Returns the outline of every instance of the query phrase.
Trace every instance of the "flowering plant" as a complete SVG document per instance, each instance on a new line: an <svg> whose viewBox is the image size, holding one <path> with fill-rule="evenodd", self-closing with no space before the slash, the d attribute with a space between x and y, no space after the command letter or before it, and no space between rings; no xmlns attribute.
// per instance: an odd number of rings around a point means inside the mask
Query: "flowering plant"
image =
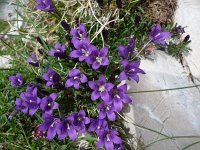
<svg viewBox="0 0 200 150"><path fill-rule="evenodd" d="M94 40L92 39L93 35L89 29L90 27L86 21L82 20L76 24L74 23L69 24L66 20L62 20L59 26L62 27L62 34L56 38L56 41L52 41L44 40L40 35L36 38L41 47L32 52L30 52L26 58L26 67L30 67L35 76L30 78L23 76L23 71L10 76L9 79L11 86L24 89L18 95L15 101L15 108L18 113L22 113L32 118L36 117L41 120L35 126L33 136L36 139L59 140L63 141L66 140L78 141L82 135L89 135L93 140L89 144L97 148L104 148L107 150L124 149L126 144L125 142L127 137L121 131L118 127L121 123L119 115L126 106L132 103L132 99L128 94L128 84L123 81L130 80L138 84L141 75L146 73L140 68L140 59L145 47L141 48L141 45L137 47L141 41L132 32L123 38L123 42L116 40L111 40L110 44L100 44L98 37ZM164 45L166 41L172 35L168 32L164 32L159 23L152 27L151 32L147 32L147 38L141 43L144 45L151 43ZM55 15L56 17L60 15L57 8L51 0L37 0L37 5L34 7L39 11L43 11L44 15ZM106 39L113 38L108 36L106 28L102 32L103 40L105 43ZM121 7L119 2L117 7Z"/></svg>

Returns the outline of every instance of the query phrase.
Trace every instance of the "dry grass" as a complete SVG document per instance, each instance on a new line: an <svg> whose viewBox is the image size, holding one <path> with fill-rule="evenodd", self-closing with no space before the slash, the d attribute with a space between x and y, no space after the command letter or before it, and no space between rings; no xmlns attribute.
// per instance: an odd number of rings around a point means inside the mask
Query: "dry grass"
<svg viewBox="0 0 200 150"><path fill-rule="evenodd" d="M159 23L166 23L173 22L174 14L175 11L177 7L177 0L145 0L144 4L143 4L145 11L146 16L153 20L154 22Z"/></svg>

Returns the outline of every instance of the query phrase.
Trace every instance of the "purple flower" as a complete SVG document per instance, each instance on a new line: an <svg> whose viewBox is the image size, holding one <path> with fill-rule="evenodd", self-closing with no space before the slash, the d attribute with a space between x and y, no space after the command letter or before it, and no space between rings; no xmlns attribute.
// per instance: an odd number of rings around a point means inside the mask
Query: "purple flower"
<svg viewBox="0 0 200 150"><path fill-rule="evenodd" d="M73 124L76 130L83 132L87 131L86 130L86 129L85 125L90 123L90 119L87 117L86 116L86 115L84 110L81 110L77 113L73 113L72 116L74 117Z"/></svg>
<svg viewBox="0 0 200 150"><path fill-rule="evenodd" d="M65 45L62 45L58 42L57 42L54 48L55 49L52 49L49 53L50 56L52 56L60 58L64 58L65 57L65 53L66 47Z"/></svg>
<svg viewBox="0 0 200 150"><path fill-rule="evenodd" d="M75 46L75 44L77 41L81 41L87 38L87 32L84 24L80 24L79 27L78 27L75 29L71 29L70 34L73 36L71 41Z"/></svg>
<svg viewBox="0 0 200 150"><path fill-rule="evenodd" d="M52 116L48 114L43 114L43 115L42 117L46 120L39 126L39 130L42 131L47 131L47 137L50 141L51 140L55 137L57 132L58 132L58 124L60 123L60 119L54 116Z"/></svg>
<svg viewBox="0 0 200 150"><path fill-rule="evenodd" d="M35 7L37 9L43 11L53 12L54 10L55 9L53 4L51 0L36 0L38 5Z"/></svg>
<svg viewBox="0 0 200 150"><path fill-rule="evenodd" d="M95 70L96 70L101 66L105 66L109 65L109 60L107 56L108 52L108 48L102 48L99 52L97 49L91 52L91 53L88 59L87 58L87 63L90 64L92 64L92 68Z"/></svg>
<svg viewBox="0 0 200 150"><path fill-rule="evenodd" d="M35 53L31 53L31 56L27 58L27 62L33 66L38 67L39 67L39 63L36 57L36 54Z"/></svg>
<svg viewBox="0 0 200 150"><path fill-rule="evenodd" d="M54 93L50 94L50 95L43 98L42 99L40 105L41 110L45 113L51 115L54 109L58 109L59 106L57 102L55 102L56 98L57 98L57 94L55 93Z"/></svg>
<svg viewBox="0 0 200 150"><path fill-rule="evenodd" d="M37 88L36 88L31 92L33 93L23 92L20 94L20 98L17 98L15 102L16 106L17 111L18 110L22 110L25 113L29 113L30 116L31 114L31 116L35 114L39 107L40 102L41 100L37 95Z"/></svg>
<svg viewBox="0 0 200 150"><path fill-rule="evenodd" d="M25 104L23 99L21 98L16 98L15 105L16 105L15 108L16 110L20 110L25 113L28 113L28 108ZM21 94L22 94L22 93L21 92ZM20 95L20 97L21 97L21 96Z"/></svg>
<svg viewBox="0 0 200 150"><path fill-rule="evenodd" d="M103 131L106 129L108 129L108 124L106 120L104 119L91 119L91 121L90 125L88 129L89 132L92 132L94 131L98 134L96 135L100 135L102 132Z"/></svg>
<svg viewBox="0 0 200 150"><path fill-rule="evenodd" d="M100 119L105 119L106 117L107 116L110 121L115 121L116 117L115 110L113 106L113 104L110 100L109 102L101 102L98 106L99 111L100 109L99 118Z"/></svg>
<svg viewBox="0 0 200 150"><path fill-rule="evenodd" d="M82 74L80 70L76 69L71 69L73 70L70 70L68 75L69 77L70 78L66 81L65 86L68 87L74 86L76 88L74 89L79 89L80 85L80 83L86 83L88 81L86 76L83 74Z"/></svg>
<svg viewBox="0 0 200 150"><path fill-rule="evenodd" d="M22 85L24 83L24 79L20 73L18 73L14 76L9 76L9 81L11 81L11 86L16 87Z"/></svg>
<svg viewBox="0 0 200 150"><path fill-rule="evenodd" d="M137 82L139 82L139 76L137 75L138 73L145 74L145 72L139 68L140 64L140 63L139 61L135 62L128 63L130 62L128 60L124 60L121 62L123 67L124 71L120 73L119 78L121 80L125 80L129 78L127 77L129 77L136 81Z"/></svg>
<svg viewBox="0 0 200 150"><path fill-rule="evenodd" d="M75 46L76 50L74 50L70 53L70 57L75 58L79 58L79 61L83 61L87 59L90 55L92 51L97 50L97 48L93 45L91 45L89 40L87 39L85 39L81 41L76 41L74 44L74 48Z"/></svg>
<svg viewBox="0 0 200 150"><path fill-rule="evenodd" d="M180 24L179 27L177 23L176 23L174 28L173 29L174 32L178 34L184 34L185 32L185 28L187 27L182 27Z"/></svg>
<svg viewBox="0 0 200 150"><path fill-rule="evenodd" d="M47 73L45 73L42 75L43 79L47 81L46 86L50 86L56 83L58 83L59 79L60 79L60 75L53 70L54 69L49 68L47 71Z"/></svg>
<svg viewBox="0 0 200 150"><path fill-rule="evenodd" d="M58 138L61 140L65 139L68 135L70 139L73 140L77 139L78 137L78 135L73 124L74 120L74 116L72 115L68 116L70 117L65 117L63 121L59 123L58 128Z"/></svg>
<svg viewBox="0 0 200 150"><path fill-rule="evenodd" d="M131 99L126 93L127 91L127 84L123 84L125 85L122 85L119 87L114 88L110 93L111 97L111 99L113 102L113 106L115 109L115 111L120 112L122 109L124 104L131 103L132 100Z"/></svg>
<svg viewBox="0 0 200 150"><path fill-rule="evenodd" d="M33 94L35 87L37 90L37 94L39 98L45 97L43 96L48 94L49 94L49 93L40 87L34 84L29 84L26 89L26 92L32 94ZM41 80L42 80L42 79L41 78Z"/></svg>
<svg viewBox="0 0 200 150"><path fill-rule="evenodd" d="M37 111L40 101L40 100L37 96L37 90L38 90L36 86L31 84L27 86L26 92L22 92L20 95L20 98L17 98L15 102L15 106L16 104L15 109L18 110L22 110L22 112L27 113L28 113L28 109L28 108L32 109L31 108L34 110L29 111L29 114L30 112L32 116L34 113L34 111ZM35 108L30 106L32 105L29 106L31 107L29 107L27 103L31 101L28 99L27 100L28 96L27 94L32 95L34 95L32 96L36 98L34 99L36 103L37 104L31 104L36 106L34 107L37 109L33 109ZM30 100L32 101L34 100Z"/></svg>
<svg viewBox="0 0 200 150"><path fill-rule="evenodd" d="M97 82L91 81L88 82L89 86L93 91L91 95L91 98L93 101L99 98L100 96L104 101L108 101L110 98L110 97L108 92L115 86L111 83L107 83L106 78L105 79L104 74L103 76L102 74Z"/></svg>
<svg viewBox="0 0 200 150"><path fill-rule="evenodd" d="M131 59L133 55L134 52L135 42L133 38L130 38L129 43L127 46L122 45L118 46L118 55L124 59Z"/></svg>
<svg viewBox="0 0 200 150"><path fill-rule="evenodd" d="M170 32L162 32L161 26L159 24L155 25L152 29L151 34L150 32L149 38L152 42L161 44L165 44L166 39L167 39L171 36Z"/></svg>
<svg viewBox="0 0 200 150"><path fill-rule="evenodd" d="M26 91L27 92L33 94L35 88L38 89L38 87L36 86L37 85L31 84L27 86Z"/></svg>
<svg viewBox="0 0 200 150"><path fill-rule="evenodd" d="M122 143L122 139L118 136L118 132L114 129L109 129L111 130L106 130L103 132L102 133L99 137L98 142L97 140L96 146L97 148L101 148L105 147L106 150L114 150L115 145L121 145Z"/></svg>

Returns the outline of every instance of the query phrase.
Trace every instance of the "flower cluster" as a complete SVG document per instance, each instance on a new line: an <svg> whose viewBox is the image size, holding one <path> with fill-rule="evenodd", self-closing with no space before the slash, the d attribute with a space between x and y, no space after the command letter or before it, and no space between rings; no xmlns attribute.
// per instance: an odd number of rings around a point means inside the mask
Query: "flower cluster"
<svg viewBox="0 0 200 150"><path fill-rule="evenodd" d="M118 54L122 59L121 63L123 68L123 71L120 73L119 78L122 82L122 80L128 80L126 79L130 78L136 81L137 82L139 82L139 78L138 73L145 74L145 72L139 68L140 64L140 61L130 62L134 57L135 42L133 38L131 37L129 41L129 42L128 46L126 46L122 45L118 46Z"/></svg>
<svg viewBox="0 0 200 150"><path fill-rule="evenodd" d="M71 35L73 36L71 41L73 44L75 48L75 50L74 50L70 53L70 57L73 58L78 58L80 62L84 61L92 66L93 69L96 70L101 66L105 66L109 65L109 60L107 54L108 56L108 48L103 48L100 50L98 50L95 46L91 44L89 39L87 36L87 32L84 24L81 24L78 28L74 29L71 30Z"/></svg>
<svg viewBox="0 0 200 150"><path fill-rule="evenodd" d="M50 141L51 140L56 136L57 133L59 139L62 140L66 138L67 136L72 140L74 140L78 138L78 132L84 133L86 130L86 129L85 125L90 123L90 120L86 115L84 110L80 110L79 112L70 114L70 115L61 120L59 117L54 116L44 113L42 117L43 117L45 121L40 125L39 126L39 130L43 131L47 131L47 137Z"/></svg>
<svg viewBox="0 0 200 150"><path fill-rule="evenodd" d="M52 89L58 85L62 85L65 90L71 89L76 90L82 89L82 87L90 87L90 95L91 103L94 101L98 101L98 113L96 118L88 117L85 110L81 110L78 112L71 112L70 114L66 114L64 118L56 116L54 112L59 112L59 94L54 92L48 93L43 93L40 86L31 84L27 86L26 91L21 93L19 98L17 98L15 102L16 106L16 110L21 111L32 116L37 112L41 112L44 122L37 127L36 131L37 135L41 132L37 132L39 131L43 132L46 139L53 140L57 135L59 140L64 140L67 136L72 140L77 140L79 133L83 133L87 132L96 134L98 138L96 145L97 148L105 148L106 150L123 149L123 144L118 132L110 124L117 119L117 113L121 112L125 105L132 102L131 98L127 95L128 85L126 84L119 84L124 80L131 79L139 82L139 74L146 74L140 67L140 61L134 61L135 51L135 42L133 37L131 37L127 46L123 45L118 46L118 54L121 59L119 70L121 72L115 77L115 81L111 81L107 79L108 75L102 73L95 77L91 77L87 75L82 68L76 68L76 66L72 69L68 71L67 75L63 77L53 69L49 67L46 72L41 75L42 79L45 84L44 88ZM92 45L88 36L86 28L84 24L80 24L77 28L71 29L70 33L72 37L71 42L74 48L70 52L69 57L73 60L78 61L78 63L85 63L94 70L97 71L107 66L111 63L109 59L109 49L105 47L98 49L96 46ZM169 33L161 31L161 26L155 26L150 34L150 40L155 43L164 43L165 39L169 37ZM54 48L49 51L49 55L60 59L64 59L67 57L66 46L58 42L57 41ZM37 0L38 4L37 9L48 11L53 11L53 5L50 0ZM12 86L19 86L23 84L24 80L20 73L15 76L10 76L9 78ZM31 53L31 56L27 58L27 62L34 67L40 67L40 63L35 53Z"/></svg>
<svg viewBox="0 0 200 150"><path fill-rule="evenodd" d="M32 85L28 86L26 92L22 92L20 95L20 98L17 98L15 102L16 106L17 111L18 110L22 110L25 113L27 113L32 116L33 115L34 115L39 108L39 103L40 105L41 100L38 96L38 88L34 86L30 86Z"/></svg>

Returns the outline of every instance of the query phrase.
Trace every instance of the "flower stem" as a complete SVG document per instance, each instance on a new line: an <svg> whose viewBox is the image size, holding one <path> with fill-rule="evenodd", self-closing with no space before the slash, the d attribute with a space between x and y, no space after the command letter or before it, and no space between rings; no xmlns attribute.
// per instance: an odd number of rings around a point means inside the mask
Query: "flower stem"
<svg viewBox="0 0 200 150"><path fill-rule="evenodd" d="M127 119L119 113L117 113L125 122L129 123L139 128L145 129L153 132L168 138L171 138L170 136L167 135L157 131L155 130L151 129L141 125L136 124L134 121L132 121L132 119L127 116L126 116L128 119ZM128 120L129 119L129 120Z"/></svg>
<svg viewBox="0 0 200 150"><path fill-rule="evenodd" d="M196 136L190 135L192 136L172 136L170 139L190 139L190 138L195 139L193 138L199 139L200 137L200 136ZM158 142L169 140L169 139L170 138L163 138L159 139L148 144L143 147L145 148L149 147ZM182 148L182 150L183 150L183 149Z"/></svg>
<svg viewBox="0 0 200 150"><path fill-rule="evenodd" d="M200 141L196 141L198 142L195 142L189 145L185 146L182 150L185 150L190 148L195 145L200 143Z"/></svg>
<svg viewBox="0 0 200 150"><path fill-rule="evenodd" d="M136 55L132 60L134 60L138 55L139 57L139 55L146 47L151 41L150 39L142 48Z"/></svg>
<svg viewBox="0 0 200 150"><path fill-rule="evenodd" d="M60 62L60 58L58 56L58 61L61 68L61 71L63 71L63 67L61 63Z"/></svg>
<svg viewBox="0 0 200 150"><path fill-rule="evenodd" d="M178 90L190 88L200 87L200 84L196 85L190 86L181 87L173 88L164 89L152 90L138 91L131 92L127 92L127 94L136 93L145 93L156 92L169 91Z"/></svg>

